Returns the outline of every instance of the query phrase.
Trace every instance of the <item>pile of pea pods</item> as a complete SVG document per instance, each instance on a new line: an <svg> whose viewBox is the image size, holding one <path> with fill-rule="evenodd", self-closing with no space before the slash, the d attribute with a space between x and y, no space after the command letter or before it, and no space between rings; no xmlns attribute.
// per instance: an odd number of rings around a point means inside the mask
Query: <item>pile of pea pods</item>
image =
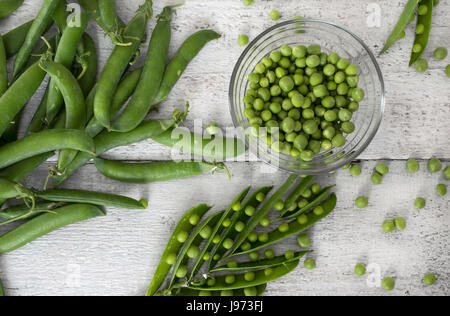
<svg viewBox="0 0 450 316"><path fill-rule="evenodd" d="M170 238L146 295L179 296L258 296L264 294L267 284L284 276L295 270L302 258L308 255L311 242L305 231L332 213L336 206L337 200L336 195L330 192L332 187L323 188L317 183L312 184L314 177L310 175L298 181L299 176L293 175L271 196L272 187L262 187L246 198L252 188L247 188L236 197L225 211L216 212L206 217L212 207L204 204L195 207L187 212L179 222ZM295 235L300 249L290 250L277 256L274 250L266 248L275 245ZM305 269L314 269L316 265L314 258L307 258L304 262ZM264 248L264 259L259 258ZM289 195L285 196L290 189Z"/></svg>
<svg viewBox="0 0 450 316"><path fill-rule="evenodd" d="M175 147L180 140L172 138L172 132L186 119L188 110L177 110L167 119L147 119L148 115L167 98L189 64L208 43L219 38L219 34L212 30L199 31L187 38L172 58L168 56L171 37L171 19L177 5L165 7L157 17L157 23L149 39L149 46L143 68L133 67L140 55L140 48L147 38L147 26L153 15L153 4L151 0L144 0L133 18L127 24L118 16L114 0L78 0L82 12L72 11L74 4L62 0L44 0L42 6L34 19L0 36L0 208L10 199L24 199L24 204L0 209L0 226L19 221L26 221L0 237L0 253L11 252L48 233L67 225L105 214L99 207L108 206L131 209L146 209L148 204L145 200L138 201L125 197L79 190L47 190L47 184L60 185L82 166L93 159L98 170L107 177L123 182L146 183L190 177L226 168L223 163L194 161L128 164L101 159L101 155L112 149L150 139L169 147ZM219 161L245 153L245 146L237 139L222 139L225 148L205 150L217 137L205 139L201 146L193 146L196 136L191 132L192 147L183 149L189 154ZM99 69L96 43L86 31L89 22L95 22L112 41L114 48L103 69ZM27 176L57 152L59 153L57 165L50 168L49 177L42 180L44 190L28 189L21 183ZM18 137L22 113L47 76L49 80L43 97L31 121L27 122L25 136ZM23 4L24 0L10 1L0 0L0 18L12 18L11 14ZM8 73L8 62L13 65L12 73Z"/></svg>

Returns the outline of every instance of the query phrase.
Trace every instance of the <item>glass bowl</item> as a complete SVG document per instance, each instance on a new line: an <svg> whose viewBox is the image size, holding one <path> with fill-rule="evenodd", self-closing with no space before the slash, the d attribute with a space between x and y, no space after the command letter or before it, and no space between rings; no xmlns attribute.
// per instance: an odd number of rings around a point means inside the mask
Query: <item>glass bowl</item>
<svg viewBox="0 0 450 316"><path fill-rule="evenodd" d="M302 19L289 21L279 24L267 30L260 35L248 46L239 59L234 69L230 85L229 96L231 114L235 125L250 151L263 161L283 170L301 175L312 175L334 171L356 159L368 146L376 134L380 125L384 111L385 101L385 92L383 76L375 57L368 47L361 39L351 32L332 23L313 19ZM343 58L348 58L350 62L360 67L360 76L359 87L365 89L366 97L360 104L359 110L354 113L352 121L356 126L354 134L346 135L347 143L343 148L333 148L327 152L323 151L311 161L307 162L297 160L288 155L277 153L269 148L261 138L253 135L248 119L243 114L245 107L243 100L249 85L248 75L253 72L256 65L273 50L278 49L284 45L306 45L319 44L326 53L336 52Z"/></svg>

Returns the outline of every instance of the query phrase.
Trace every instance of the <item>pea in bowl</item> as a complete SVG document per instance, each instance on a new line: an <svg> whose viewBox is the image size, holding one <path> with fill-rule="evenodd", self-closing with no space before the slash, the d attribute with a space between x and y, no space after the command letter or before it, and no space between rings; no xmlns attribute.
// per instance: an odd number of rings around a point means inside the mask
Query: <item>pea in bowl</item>
<svg viewBox="0 0 450 316"><path fill-rule="evenodd" d="M311 175L334 171L356 159L368 146L378 131L384 111L385 101L385 93L383 77L375 57L366 44L354 34L334 24L320 20L302 19L281 23L267 30L260 35L248 46L239 59L233 72L229 90L230 108L234 124L240 131L250 151L263 161L286 171L303 175Z"/></svg>

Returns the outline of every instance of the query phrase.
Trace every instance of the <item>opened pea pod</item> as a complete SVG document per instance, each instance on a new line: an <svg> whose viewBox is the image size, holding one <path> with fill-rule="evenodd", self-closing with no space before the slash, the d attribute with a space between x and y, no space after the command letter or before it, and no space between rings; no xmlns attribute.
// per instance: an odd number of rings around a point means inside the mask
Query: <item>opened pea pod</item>
<svg viewBox="0 0 450 316"><path fill-rule="evenodd" d="M211 291L199 290L187 289L189 288L176 289L171 292L167 292L162 294L169 294L173 296L186 296L193 297L200 296L198 297L205 296L231 296L235 297L262 296L266 290L268 284L264 284L254 287L248 287L240 289L230 290Z"/></svg>

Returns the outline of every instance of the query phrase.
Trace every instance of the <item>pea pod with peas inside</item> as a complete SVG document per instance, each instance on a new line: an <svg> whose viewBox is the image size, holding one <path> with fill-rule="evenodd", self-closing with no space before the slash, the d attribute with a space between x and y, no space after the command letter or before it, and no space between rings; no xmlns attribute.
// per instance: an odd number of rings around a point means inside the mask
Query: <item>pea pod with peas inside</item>
<svg viewBox="0 0 450 316"><path fill-rule="evenodd" d="M428 45L432 25L433 13L433 0L422 0L419 8L426 8L426 12L418 12L417 24L416 29L416 34L413 49L409 65L413 65L424 53ZM420 28L420 31L417 30Z"/></svg>
<svg viewBox="0 0 450 316"><path fill-rule="evenodd" d="M176 227L171 237L170 238L162 257L159 263L147 292L147 296L153 296L163 284L172 267L171 263L175 262L176 258L183 246L183 245L189 237L195 226L191 222L191 218L201 219L211 208L211 207L205 204L203 204L193 208L185 214Z"/></svg>
<svg viewBox="0 0 450 316"><path fill-rule="evenodd" d="M5 234L0 237L0 253L8 253L18 249L39 238L47 234L63 227L100 216L105 216L105 213L101 209L96 206L87 204L72 204L74 205L65 206L54 210L50 213L45 213L30 220Z"/></svg>
<svg viewBox="0 0 450 316"><path fill-rule="evenodd" d="M9 207L0 211L0 218L9 221L13 221L24 220L32 218L37 216L43 213L47 213L51 212L55 209L60 207L65 206L65 203L57 203L51 202L53 203L37 203L31 211L29 205L23 204Z"/></svg>
<svg viewBox="0 0 450 316"><path fill-rule="evenodd" d="M23 4L24 0L0 0L0 19L3 18L4 18L10 15L15 11Z"/></svg>
<svg viewBox="0 0 450 316"><path fill-rule="evenodd" d="M182 288L174 290L171 294L173 296L183 296L187 297L206 296L232 296L236 297L255 296L262 296L266 290L267 284L263 284L256 287L245 288L233 290L215 291L207 291L195 290L186 288Z"/></svg>
<svg viewBox="0 0 450 316"><path fill-rule="evenodd" d="M173 6L169 6L164 8L162 12L158 17L158 21L151 38L145 63L136 89L128 105L113 124L111 129L114 131L127 132L137 127L146 117L151 107L153 100L158 92L164 72L170 44L171 34L171 17Z"/></svg>
<svg viewBox="0 0 450 316"><path fill-rule="evenodd" d="M281 212L281 216L283 216L291 210L292 208L297 206L297 201L300 196L306 191L308 187L314 179L316 177L312 176L308 176L302 180L301 185L297 186L296 188L289 196L286 200L284 209Z"/></svg>

